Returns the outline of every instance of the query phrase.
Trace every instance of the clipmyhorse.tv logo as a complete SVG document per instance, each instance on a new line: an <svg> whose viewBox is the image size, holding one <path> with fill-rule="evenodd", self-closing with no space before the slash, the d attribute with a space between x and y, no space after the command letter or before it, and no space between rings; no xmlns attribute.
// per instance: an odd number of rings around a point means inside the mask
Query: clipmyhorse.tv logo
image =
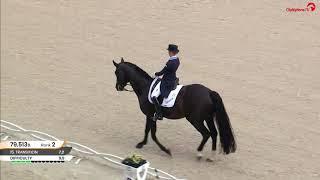
<svg viewBox="0 0 320 180"><path fill-rule="evenodd" d="M289 12L312 12L316 10L316 4L312 2L308 2L310 3L307 3L306 7L302 8L286 8L286 11Z"/></svg>

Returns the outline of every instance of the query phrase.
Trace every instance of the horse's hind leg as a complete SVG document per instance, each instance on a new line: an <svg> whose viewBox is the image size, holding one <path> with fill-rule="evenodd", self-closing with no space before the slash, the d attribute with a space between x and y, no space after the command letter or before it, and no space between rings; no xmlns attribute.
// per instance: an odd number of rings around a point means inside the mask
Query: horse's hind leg
<svg viewBox="0 0 320 180"><path fill-rule="evenodd" d="M217 136L218 132L217 131L214 123L214 119L213 116L210 116L209 118L205 120L210 131L211 136L212 140L212 151L215 151L216 150Z"/></svg>
<svg viewBox="0 0 320 180"><path fill-rule="evenodd" d="M199 153L198 154L198 155L199 160L202 156L201 151L202 151L204 146L208 140L210 136L210 131L206 128L204 124L204 120L200 121L190 121L193 126L201 133L202 137L203 137L201 142L198 148L197 149Z"/></svg>

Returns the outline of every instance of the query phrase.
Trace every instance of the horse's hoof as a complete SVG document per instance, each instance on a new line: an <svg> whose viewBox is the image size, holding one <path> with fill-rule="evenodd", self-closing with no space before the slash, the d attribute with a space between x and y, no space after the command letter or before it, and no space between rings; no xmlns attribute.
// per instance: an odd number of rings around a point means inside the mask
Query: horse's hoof
<svg viewBox="0 0 320 180"><path fill-rule="evenodd" d="M203 156L202 153L198 153L197 156L197 160L200 161L201 160Z"/></svg>
<svg viewBox="0 0 320 180"><path fill-rule="evenodd" d="M172 157L171 151L168 149L165 150L165 151L168 155Z"/></svg>
<svg viewBox="0 0 320 180"><path fill-rule="evenodd" d="M143 148L144 144L145 146L145 143L141 142L137 144L136 147L136 148L140 149Z"/></svg>

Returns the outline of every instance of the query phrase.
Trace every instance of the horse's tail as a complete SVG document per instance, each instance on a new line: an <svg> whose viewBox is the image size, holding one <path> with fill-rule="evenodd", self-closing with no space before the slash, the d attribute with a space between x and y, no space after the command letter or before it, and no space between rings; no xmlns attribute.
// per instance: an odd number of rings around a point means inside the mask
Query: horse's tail
<svg viewBox="0 0 320 180"><path fill-rule="evenodd" d="M237 147L235 139L231 125L228 115L226 111L221 97L217 92L211 91L210 94L212 101L213 99L215 113L216 115L216 122L219 132L220 140L220 144L223 151L223 152L227 154L235 152Z"/></svg>

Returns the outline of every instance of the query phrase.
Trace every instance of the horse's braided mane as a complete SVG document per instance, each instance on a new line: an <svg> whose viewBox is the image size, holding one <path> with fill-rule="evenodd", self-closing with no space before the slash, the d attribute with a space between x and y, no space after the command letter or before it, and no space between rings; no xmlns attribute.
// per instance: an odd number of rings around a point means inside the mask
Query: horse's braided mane
<svg viewBox="0 0 320 180"><path fill-rule="evenodd" d="M136 65L130 62L122 62L127 65L128 65L133 68L139 73L144 76L149 77L147 78L151 78L151 76L146 72L142 69Z"/></svg>

